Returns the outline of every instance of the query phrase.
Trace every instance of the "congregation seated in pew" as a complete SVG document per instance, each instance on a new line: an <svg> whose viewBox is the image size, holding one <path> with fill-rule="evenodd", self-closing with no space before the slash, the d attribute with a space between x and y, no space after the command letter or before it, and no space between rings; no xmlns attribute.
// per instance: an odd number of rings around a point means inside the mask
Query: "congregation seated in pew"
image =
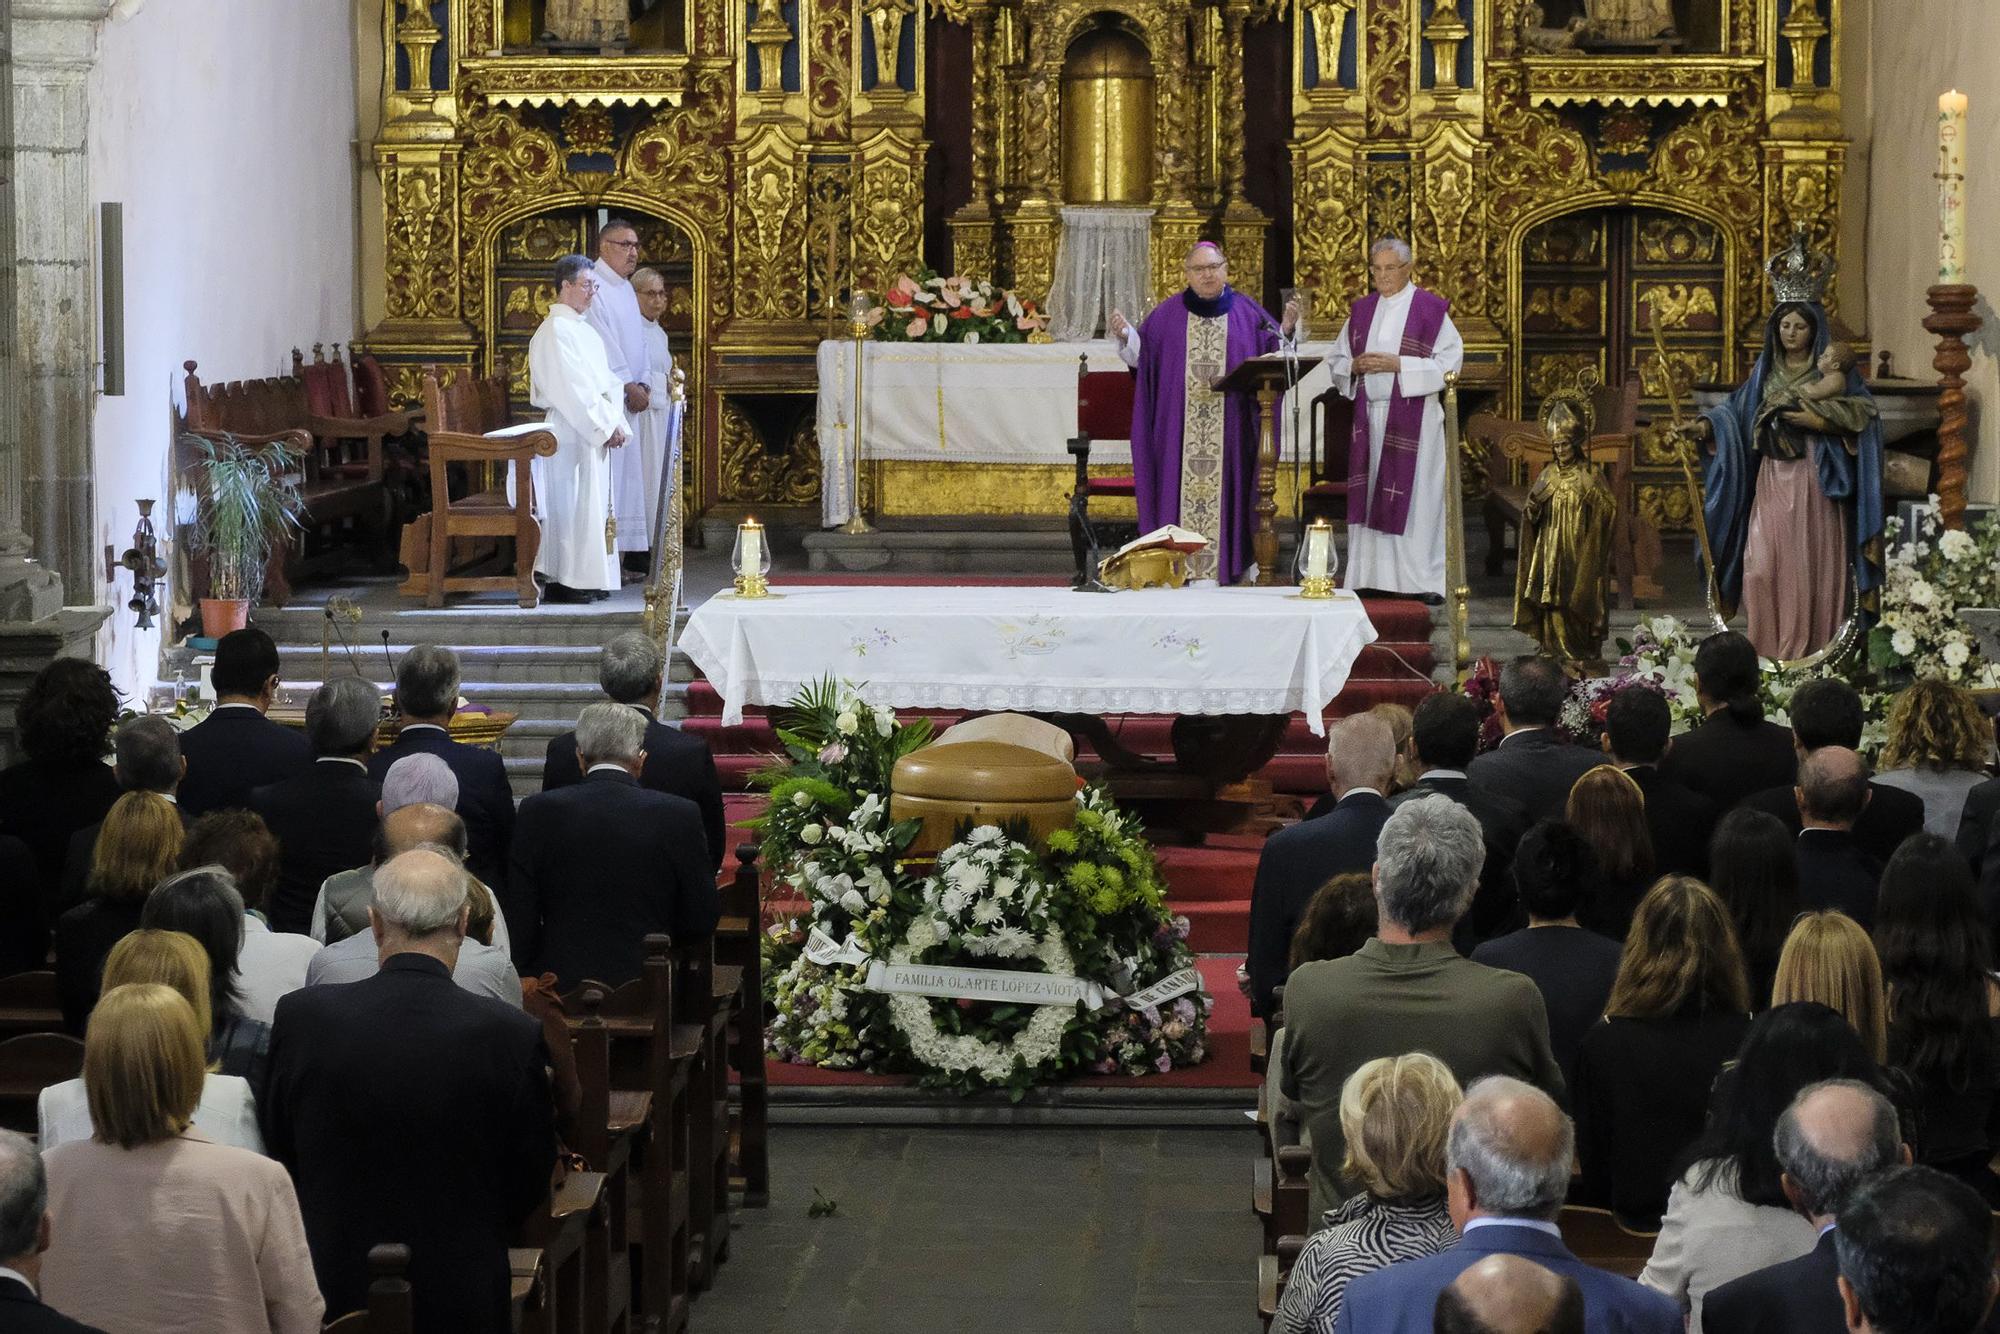
<svg viewBox="0 0 2000 1334"><path fill-rule="evenodd" d="M186 933L198 942L208 958L211 1026L207 1041L207 1056L221 1071L246 1077L254 1091L263 1089L271 1027L247 1014L239 975L246 911L230 874L221 866L211 865L180 872L165 879L147 896L141 918L141 926Z"/></svg>
<svg viewBox="0 0 2000 1334"><path fill-rule="evenodd" d="M381 705L375 687L357 677L340 677L316 689L305 709L306 734L315 762L291 777L250 791L248 805L277 837L280 849L278 882L265 912L276 931L302 935L311 923L313 906L320 887L328 877L366 861L376 824L381 787L365 765L373 750Z"/></svg>
<svg viewBox="0 0 2000 1334"><path fill-rule="evenodd" d="M201 816L189 829L181 850L181 870L217 865L229 873L245 907L238 973L241 1012L248 1020L268 1024L274 1016L277 999L305 984L308 966L319 946L308 936L273 930L261 912L278 879L279 841L258 815L246 810L226 809Z"/></svg>
<svg viewBox="0 0 2000 1334"><path fill-rule="evenodd" d="M207 717L181 734L181 749L188 769L178 792L180 805L191 819L213 810L246 807L252 790L296 776L312 763L311 746L304 735L267 717L277 697L280 661L275 641L261 629L247 628L224 635L218 642L209 678L216 702Z"/></svg>
<svg viewBox="0 0 2000 1334"><path fill-rule="evenodd" d="M86 899L56 918L53 945L57 985L68 1030L81 1036L86 1018L96 1000L103 962L113 944L140 925L148 895L177 866L184 839L184 828L177 809L157 793L135 792L120 796L103 821L86 884Z"/></svg>

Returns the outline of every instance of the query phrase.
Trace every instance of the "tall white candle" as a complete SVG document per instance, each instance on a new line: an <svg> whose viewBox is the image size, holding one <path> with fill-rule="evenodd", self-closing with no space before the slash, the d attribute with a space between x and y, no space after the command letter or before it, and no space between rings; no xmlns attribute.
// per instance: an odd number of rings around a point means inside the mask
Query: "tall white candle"
<svg viewBox="0 0 2000 1334"><path fill-rule="evenodd" d="M1327 577L1329 568L1329 554L1330 528L1322 522L1316 522L1307 529L1306 574L1308 578L1322 579Z"/></svg>
<svg viewBox="0 0 2000 1334"><path fill-rule="evenodd" d="M741 563L738 573L744 576L755 577L761 573L761 559L762 529L752 521L744 524L741 529L740 559Z"/></svg>
<svg viewBox="0 0 2000 1334"><path fill-rule="evenodd" d="M1952 89L1938 98L1939 182L1939 247L1938 284L1943 285L1963 284L1966 264L1965 185L1967 96Z"/></svg>

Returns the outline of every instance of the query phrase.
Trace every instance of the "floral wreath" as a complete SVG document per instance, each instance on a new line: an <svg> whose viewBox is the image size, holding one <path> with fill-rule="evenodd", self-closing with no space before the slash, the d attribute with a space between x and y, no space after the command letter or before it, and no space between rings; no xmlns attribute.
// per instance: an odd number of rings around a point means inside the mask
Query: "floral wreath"
<svg viewBox="0 0 2000 1334"><path fill-rule="evenodd" d="M1023 1030L1004 1041L990 1041L968 1034L947 1035L938 1029L932 1009L934 998L904 993L890 996L888 1008L893 1025L904 1035L915 1058L929 1066L954 1071L973 1070L991 1084L1005 1083L1018 1059L1032 1076L1039 1068L1059 1058L1062 1035L1074 1016L1074 1005L1040 1005ZM890 963L911 964L916 953L938 943L936 924L928 917L916 917L904 939L891 949ZM1042 936L1030 954L1049 974L1071 975L1075 966L1068 947L1057 932Z"/></svg>

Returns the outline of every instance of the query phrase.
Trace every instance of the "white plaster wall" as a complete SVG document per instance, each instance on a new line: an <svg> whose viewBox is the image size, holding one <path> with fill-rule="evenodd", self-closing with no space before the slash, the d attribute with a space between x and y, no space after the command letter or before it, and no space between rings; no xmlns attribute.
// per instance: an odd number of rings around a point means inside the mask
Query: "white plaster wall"
<svg viewBox="0 0 2000 1334"><path fill-rule="evenodd" d="M355 331L355 80L353 0L150 0L134 13L105 23L90 83L89 155L93 220L100 200L124 204L126 393L97 399L94 427L98 544L125 550L137 518L134 498L166 496L173 413L182 396L182 361L198 360L204 382L261 376L287 369L292 347L348 340ZM101 585L99 599L117 608L100 638L99 655L123 691L139 690L158 676L159 631L140 633L124 604L131 594L129 575Z"/></svg>
<svg viewBox="0 0 2000 1334"><path fill-rule="evenodd" d="M1865 244L1869 331L1876 347L1891 350L1899 374L1931 378L1935 339L1920 327L1929 310L1923 296L1936 273L1936 97L1953 86L1969 96L1968 210L1969 264L1967 280L1982 289L1979 310L1987 322L1974 341L1974 367L1967 377L1977 431L1969 499L2000 503L2000 315L1993 302L2000 297L2000 57L1995 54L1992 20L1996 12L1988 0L1874 0L1865 38L1847 53L1868 63L1860 97L1849 96L1848 119L1858 135L1864 125L1868 141Z"/></svg>

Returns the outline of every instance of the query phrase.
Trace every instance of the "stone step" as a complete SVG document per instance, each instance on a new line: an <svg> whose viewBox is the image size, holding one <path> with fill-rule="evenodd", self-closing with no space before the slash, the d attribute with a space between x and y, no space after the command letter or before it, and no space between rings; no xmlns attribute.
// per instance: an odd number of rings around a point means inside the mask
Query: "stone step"
<svg viewBox="0 0 2000 1334"><path fill-rule="evenodd" d="M624 606L615 611L552 606L525 611L509 603L499 606L453 606L437 610L421 608L366 609L359 623L340 621L335 623L357 655L368 652L380 653L381 631L389 630L392 644L437 643L461 649L478 645L599 646L614 635L641 627L640 613ZM323 603L295 601L284 609L258 608L253 622L281 645L318 652L327 624ZM332 638L332 656L344 657L337 631Z"/></svg>
<svg viewBox="0 0 2000 1334"><path fill-rule="evenodd" d="M483 643L455 645L464 677L503 683L596 683L598 674L599 644ZM388 678L390 660L400 663L419 640L389 643L386 660L381 642L356 649L352 658L337 648L327 657L329 670L337 674L357 666L369 677ZM320 674L321 655L318 645L280 644L281 676L286 679L317 680Z"/></svg>

